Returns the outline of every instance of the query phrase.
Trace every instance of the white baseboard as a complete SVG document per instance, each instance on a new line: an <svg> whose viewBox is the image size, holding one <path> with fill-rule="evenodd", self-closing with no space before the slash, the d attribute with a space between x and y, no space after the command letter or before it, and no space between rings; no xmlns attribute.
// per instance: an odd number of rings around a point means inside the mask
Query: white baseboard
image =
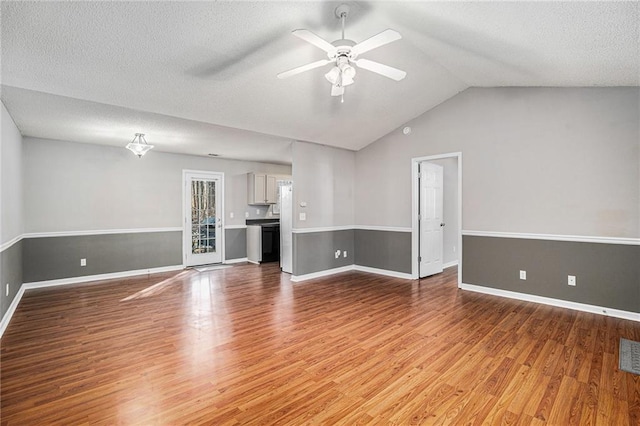
<svg viewBox="0 0 640 426"><path fill-rule="evenodd" d="M9 323L23 295L25 290L24 285L21 286L9 307L7 311L0 322L0 338L1 338Z"/></svg>
<svg viewBox="0 0 640 426"><path fill-rule="evenodd" d="M409 280L413 279L411 273L405 273L394 271L386 270L358 265L354 265L354 270L364 272L370 273L387 276L397 278L405 279L409 279Z"/></svg>
<svg viewBox="0 0 640 426"><path fill-rule="evenodd" d="M224 262L224 264L232 264L239 263L248 262L248 258L246 257L244 258L226 259Z"/></svg>
<svg viewBox="0 0 640 426"><path fill-rule="evenodd" d="M347 266L320 271L303 275L291 275L291 281L295 282L299 282L312 279L317 278L328 276L344 272L352 271L354 269L354 265L347 265Z"/></svg>
<svg viewBox="0 0 640 426"><path fill-rule="evenodd" d="M580 311L592 313L640 322L640 313L626 311L610 308L557 299L533 295L488 287L462 283L459 286L460 289L519 300L537 303Z"/></svg>
<svg viewBox="0 0 640 426"><path fill-rule="evenodd" d="M184 269L183 265L175 265L171 266L146 269L126 271L95 275L83 276L52 280L24 283L23 286L26 289L42 288L56 286L104 280L129 277L156 273L167 272Z"/></svg>
<svg viewBox="0 0 640 426"><path fill-rule="evenodd" d="M345 266L303 275L291 275L291 281L298 282L332 275L344 272L353 271L358 271L405 279L412 279L412 275L408 273L404 273L393 271L380 269L357 265L349 265Z"/></svg>

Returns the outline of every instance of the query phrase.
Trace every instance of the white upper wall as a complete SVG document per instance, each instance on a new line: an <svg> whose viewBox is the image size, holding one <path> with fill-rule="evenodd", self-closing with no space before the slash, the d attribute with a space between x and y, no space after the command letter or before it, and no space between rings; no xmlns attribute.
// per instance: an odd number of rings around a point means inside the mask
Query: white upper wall
<svg viewBox="0 0 640 426"><path fill-rule="evenodd" d="M638 238L640 233L640 88L474 88L465 91L432 110L407 123L414 131L404 136L400 128L356 153L356 225L411 226L411 158L459 151L463 153L463 230Z"/></svg>
<svg viewBox="0 0 640 426"><path fill-rule="evenodd" d="M311 228L345 226L352 226L354 222L354 187L355 153L347 150L303 142L293 142L293 192L294 214L294 228ZM299 221L299 213L306 213L306 221ZM306 207L301 207L299 203L306 203Z"/></svg>
<svg viewBox="0 0 640 426"><path fill-rule="evenodd" d="M141 160L123 147L115 147L31 138L25 138L23 142L25 227L26 233L177 227L182 227L182 170L195 170L225 173L225 226L245 224L244 212L249 210L247 203L247 172L264 172L286 175L291 174L291 166L210 158L150 151ZM234 219L230 219L229 212L234 212Z"/></svg>
<svg viewBox="0 0 640 426"><path fill-rule="evenodd" d="M19 131L4 105L0 103L1 109L0 125L1 129L0 162L0 244L5 243L21 235L23 231L23 220L22 209L23 205L22 188L22 137Z"/></svg>

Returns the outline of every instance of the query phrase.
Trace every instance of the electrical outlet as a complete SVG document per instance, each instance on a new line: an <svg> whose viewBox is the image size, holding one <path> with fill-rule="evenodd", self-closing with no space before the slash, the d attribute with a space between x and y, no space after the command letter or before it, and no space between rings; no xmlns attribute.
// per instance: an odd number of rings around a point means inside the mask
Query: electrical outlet
<svg viewBox="0 0 640 426"><path fill-rule="evenodd" d="M345 251L347 250L343 251L343 257L346 258L347 256L347 251Z"/></svg>
<svg viewBox="0 0 640 426"><path fill-rule="evenodd" d="M338 249L337 251L336 249L335 256L336 259L340 257L341 252L342 251Z"/></svg>
<svg viewBox="0 0 640 426"><path fill-rule="evenodd" d="M520 279L522 280L526 280L526 271L524 270L520 270L519 275Z"/></svg>
<svg viewBox="0 0 640 426"><path fill-rule="evenodd" d="M256 214L259 215L261 214L261 209L256 209Z"/></svg>
<svg viewBox="0 0 640 426"><path fill-rule="evenodd" d="M576 276L568 275L568 285L571 286L576 286Z"/></svg>
<svg viewBox="0 0 640 426"><path fill-rule="evenodd" d="M84 265L85 267L87 263L86 258L82 258L81 260L80 258L80 266L84 267Z"/></svg>

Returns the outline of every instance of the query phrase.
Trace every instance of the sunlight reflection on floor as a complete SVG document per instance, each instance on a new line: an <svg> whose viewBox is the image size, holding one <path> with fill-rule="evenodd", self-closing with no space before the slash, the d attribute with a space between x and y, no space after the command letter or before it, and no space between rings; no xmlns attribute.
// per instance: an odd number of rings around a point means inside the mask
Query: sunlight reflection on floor
<svg viewBox="0 0 640 426"><path fill-rule="evenodd" d="M172 277L155 284L121 300L121 302L133 300L152 296L160 293L173 284L178 281L190 275L198 273L190 270L185 270L176 275Z"/></svg>

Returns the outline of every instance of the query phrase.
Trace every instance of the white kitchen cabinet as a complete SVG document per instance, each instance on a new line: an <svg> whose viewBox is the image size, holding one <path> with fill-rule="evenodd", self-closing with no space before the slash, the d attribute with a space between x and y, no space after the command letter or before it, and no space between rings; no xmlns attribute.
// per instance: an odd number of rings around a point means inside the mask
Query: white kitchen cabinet
<svg viewBox="0 0 640 426"><path fill-rule="evenodd" d="M260 173L249 173L247 177L248 199L248 204L253 205L264 205L275 204L277 201L277 176Z"/></svg>

